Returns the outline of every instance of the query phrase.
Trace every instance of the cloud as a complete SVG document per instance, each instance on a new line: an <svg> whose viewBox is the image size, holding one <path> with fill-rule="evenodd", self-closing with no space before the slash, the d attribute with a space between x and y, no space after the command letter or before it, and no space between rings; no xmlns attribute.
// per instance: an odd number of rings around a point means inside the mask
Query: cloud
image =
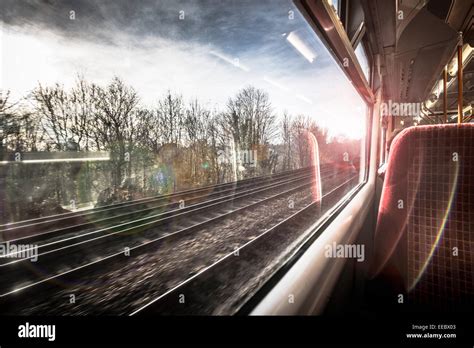
<svg viewBox="0 0 474 348"><path fill-rule="evenodd" d="M302 18L297 16L290 22L286 16L290 1L282 1L279 7L262 2L244 16L241 9L235 14L236 8L198 6L198 2L145 1L143 6L128 6L122 2L52 2L39 6L37 2L28 2L15 12L15 6L9 7L9 12L2 17L3 23L1 30L2 66L1 87L12 90L14 96L23 96L40 82L44 85L62 83L67 87L72 86L78 73L94 83L105 84L117 75L138 91L144 105L153 107L160 96L168 89L189 99L198 98L209 107L223 110L228 99L245 86L252 85L268 92L276 113L281 115L284 109L293 114L305 114L313 116L319 123L330 128L331 133L362 134L363 129L361 100L322 44ZM281 33L295 31L316 55L311 63L287 41ZM70 6L75 6L79 24L70 24L67 15ZM177 19L181 7L186 16L184 22ZM242 2L245 6L252 8L251 2ZM53 16L63 16L49 22ZM84 23L79 19L87 14ZM269 23L273 15L276 23Z"/></svg>

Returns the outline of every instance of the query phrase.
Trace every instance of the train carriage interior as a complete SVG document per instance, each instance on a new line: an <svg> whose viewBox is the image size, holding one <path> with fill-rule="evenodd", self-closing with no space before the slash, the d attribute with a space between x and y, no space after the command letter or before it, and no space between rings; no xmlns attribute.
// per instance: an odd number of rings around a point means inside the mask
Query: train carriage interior
<svg viewBox="0 0 474 348"><path fill-rule="evenodd" d="M350 314L375 319L381 314L434 313L472 313L474 306L474 3L470 0L251 0L31 1L1 0L0 32L0 316L178 316L182 315L309 316L338 317Z"/></svg>

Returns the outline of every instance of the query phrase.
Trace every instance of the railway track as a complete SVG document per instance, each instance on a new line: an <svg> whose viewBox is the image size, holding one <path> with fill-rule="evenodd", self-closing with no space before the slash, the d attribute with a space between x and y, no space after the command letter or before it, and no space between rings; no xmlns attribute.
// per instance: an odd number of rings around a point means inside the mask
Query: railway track
<svg viewBox="0 0 474 348"><path fill-rule="evenodd" d="M214 192L209 192L205 195L193 196L194 192L189 192L186 197L182 193L177 194L174 200L180 198L179 203L171 202L152 207L148 206L141 209L132 211L127 213L119 213L106 217L98 218L78 224L73 222L72 224L37 232L37 233L21 237L8 239L9 243L22 244L38 244L43 251L48 245L54 245L63 244L76 238L94 235L101 233L113 232L118 228L123 228L127 226L130 228L134 225L142 225L159 217L161 222L163 218L171 218L188 211L193 211L199 207L204 207L212 203L224 202L231 198L237 199L247 193L253 193L255 187L264 188L270 187L274 183L278 184L298 179L311 174L311 168L302 171L297 171L292 175L288 173L262 181L261 179L253 181L248 181L243 184L236 185L232 188ZM328 170L322 169L323 173ZM124 208L120 206L120 211ZM161 198L155 200L161 200Z"/></svg>
<svg viewBox="0 0 474 348"><path fill-rule="evenodd" d="M240 310L248 300L262 287L266 280L285 263L286 259L278 259L268 257L268 250L271 249L273 254L277 251L282 252L291 248L292 244L298 244L298 240L289 241L288 235L297 227L301 230L310 226L314 221L314 216L320 208L316 201L307 206L260 234L237 249L229 253L194 275L184 280L174 287L129 314L132 315L205 315L234 314ZM338 192L356 178L350 178L323 196L327 206L334 202L334 197L339 197Z"/></svg>
<svg viewBox="0 0 474 348"><path fill-rule="evenodd" d="M117 224L115 223L96 230L76 230L68 235L66 227L46 231L18 239L22 241L38 241L38 261L33 266L28 259L3 259L0 268L3 277L0 287L0 306L15 313L18 302L40 293L48 294L57 290L57 284L70 284L82 286L89 286L76 282L79 278L114 264L126 261L125 247L134 255L145 253L165 243L178 243L179 239L194 233L218 221L232 217L274 200L311 188L313 184L311 168L281 175L265 180L248 180L243 184L237 185L238 189L229 190L224 189L210 199L203 201L199 197L196 203L181 209L173 209L141 218ZM323 168L321 176L329 176L334 174L332 168ZM121 219L123 214L117 214ZM133 216L127 213L127 217Z"/></svg>
<svg viewBox="0 0 474 348"><path fill-rule="evenodd" d="M29 243L42 239L49 234L60 234L65 231L82 230L88 227L93 227L119 219L125 220L131 216L135 218L146 215L155 211L177 209L184 203L187 205L234 192L263 183L276 181L302 173L307 173L311 171L312 167L257 177L221 184L202 187L170 194L156 196L94 208L83 212L72 212L38 218L0 225L0 241L4 241ZM328 165L321 165L321 171L327 170Z"/></svg>

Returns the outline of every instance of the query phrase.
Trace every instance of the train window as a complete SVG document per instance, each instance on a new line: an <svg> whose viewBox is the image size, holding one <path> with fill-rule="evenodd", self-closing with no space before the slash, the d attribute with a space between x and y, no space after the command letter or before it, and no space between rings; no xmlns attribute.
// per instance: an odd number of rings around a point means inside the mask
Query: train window
<svg viewBox="0 0 474 348"><path fill-rule="evenodd" d="M364 47L363 46L362 42L360 42L357 46L355 50L355 53L364 74L364 75L369 83L370 83L370 67L368 58Z"/></svg>
<svg viewBox="0 0 474 348"><path fill-rule="evenodd" d="M12 251L2 261L4 277L0 292L14 314L131 314L149 310L159 313L231 314L236 312L305 240L305 231L364 181L366 170L366 105L329 52L290 0L240 1L223 0L208 6L196 1L152 1L130 6L128 1L80 2L73 11L63 3L12 3L2 18L2 51L15 53L3 56L3 87L0 100L1 126L1 213L0 240L31 245L30 252L37 252L37 261L24 268L15 266L29 258ZM367 61L361 47L356 50L367 75ZM72 293L82 300L71 303L63 300ZM45 278L52 282L48 292L41 291Z"/></svg>
<svg viewBox="0 0 474 348"><path fill-rule="evenodd" d="M341 0L327 0L328 4L332 6L337 15L340 15L340 9L341 3L340 5Z"/></svg>

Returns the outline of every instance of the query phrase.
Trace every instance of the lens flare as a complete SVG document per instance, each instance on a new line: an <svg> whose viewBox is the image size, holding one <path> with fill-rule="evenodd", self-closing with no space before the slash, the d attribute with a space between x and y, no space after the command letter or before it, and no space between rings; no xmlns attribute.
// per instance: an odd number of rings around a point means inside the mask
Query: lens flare
<svg viewBox="0 0 474 348"><path fill-rule="evenodd" d="M454 179L451 188L447 206L442 218L440 226L437 232L436 237L424 262L418 273L412 282L409 286L408 290L412 291L419 281L425 272L433 256L435 251L439 245L444 232L445 228L451 209L455 194L457 190L458 179L459 175L459 162L455 162L456 164L455 168Z"/></svg>
<svg viewBox="0 0 474 348"><path fill-rule="evenodd" d="M316 138L314 134L308 131L307 132L308 141L310 150L311 162L314 167L314 175L315 183L312 189L313 201L320 202L322 198L322 188L320 172L319 149L318 143Z"/></svg>

